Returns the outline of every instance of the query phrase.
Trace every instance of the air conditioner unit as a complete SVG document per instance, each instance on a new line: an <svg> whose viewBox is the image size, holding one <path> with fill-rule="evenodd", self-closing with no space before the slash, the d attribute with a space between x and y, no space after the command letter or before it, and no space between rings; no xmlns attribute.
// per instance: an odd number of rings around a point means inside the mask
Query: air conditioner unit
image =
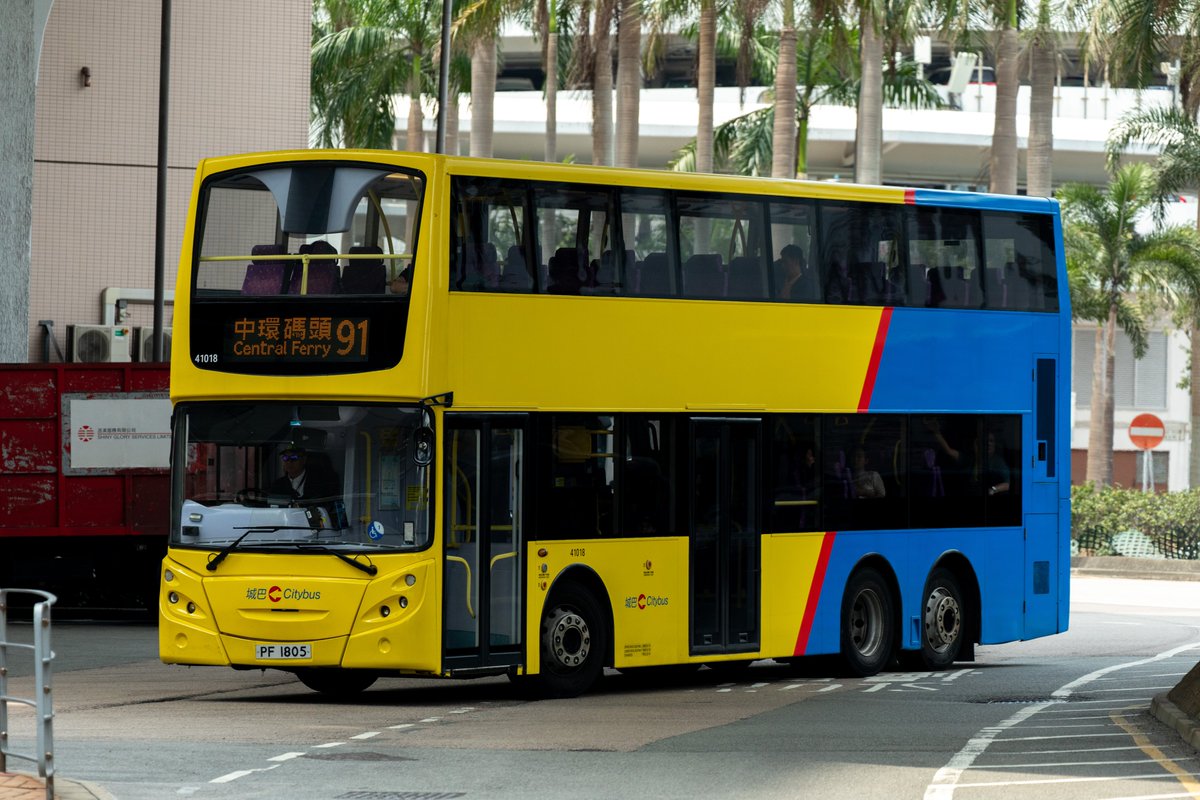
<svg viewBox="0 0 1200 800"><path fill-rule="evenodd" d="M131 362L133 329L127 326L117 325L78 325L72 325L70 330L71 360L75 362Z"/></svg>
<svg viewBox="0 0 1200 800"><path fill-rule="evenodd" d="M138 343L138 361L143 362L150 362L153 357L153 334L154 330L152 326L144 326L139 328L137 337ZM163 361L169 361L171 354L171 328L166 326L163 330L163 347L162 351Z"/></svg>

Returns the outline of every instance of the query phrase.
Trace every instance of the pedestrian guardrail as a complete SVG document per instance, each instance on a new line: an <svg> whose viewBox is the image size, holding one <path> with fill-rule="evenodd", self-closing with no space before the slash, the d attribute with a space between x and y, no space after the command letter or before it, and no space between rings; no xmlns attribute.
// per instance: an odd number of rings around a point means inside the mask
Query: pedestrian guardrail
<svg viewBox="0 0 1200 800"><path fill-rule="evenodd" d="M51 646L51 607L58 599L52 594L38 590L14 589L0 589L0 772L6 771L8 755L37 763L39 776L45 779L47 800L54 800L53 721L52 694L51 690L53 653ZM19 752L10 748L8 703L18 703L36 708L36 754ZM10 610L9 598L16 593L43 598L33 606L33 644L10 641L8 625ZM12 697L9 692L9 674L10 654L13 650L32 651L34 664L35 694L33 698Z"/></svg>

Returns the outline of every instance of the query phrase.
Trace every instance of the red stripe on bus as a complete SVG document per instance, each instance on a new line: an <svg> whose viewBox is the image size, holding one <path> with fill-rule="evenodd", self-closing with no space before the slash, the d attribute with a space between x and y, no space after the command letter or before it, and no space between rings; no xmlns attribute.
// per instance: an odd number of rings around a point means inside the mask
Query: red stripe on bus
<svg viewBox="0 0 1200 800"><path fill-rule="evenodd" d="M885 306L882 311L864 385L858 406L859 413L863 413L869 410L870 402L888 330L893 309Z"/></svg>
<svg viewBox="0 0 1200 800"><path fill-rule="evenodd" d="M915 204L915 189L906 189L904 196L904 202L907 204Z"/></svg>
<svg viewBox="0 0 1200 800"><path fill-rule="evenodd" d="M824 534L820 551L806 602L804 614L794 650L794 656L804 655L806 650L809 636L811 632L820 595L836 532L831 531Z"/></svg>

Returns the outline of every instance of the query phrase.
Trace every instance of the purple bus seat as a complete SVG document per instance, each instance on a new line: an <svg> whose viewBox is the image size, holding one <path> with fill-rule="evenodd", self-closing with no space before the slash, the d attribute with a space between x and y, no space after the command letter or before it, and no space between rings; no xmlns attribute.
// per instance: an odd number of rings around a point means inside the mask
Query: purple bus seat
<svg viewBox="0 0 1200 800"><path fill-rule="evenodd" d="M282 260L255 260L255 256L285 255L286 251L283 245L276 244L261 244L253 246L251 252L252 260L248 266L240 294L258 296L283 294L285 275L289 262Z"/></svg>
<svg viewBox="0 0 1200 800"><path fill-rule="evenodd" d="M307 295L324 295L337 293L339 274L336 259L321 258L308 261ZM319 255L336 255L337 250L325 240L318 240L308 245L307 253ZM302 264L293 269L288 294L300 294L303 277ZM306 252L302 246L301 253Z"/></svg>
<svg viewBox="0 0 1200 800"><path fill-rule="evenodd" d="M349 259L342 269L340 284L343 294L383 294L386 286L386 270L382 259ZM349 251L350 255L382 254L382 249L374 245L367 246L352 246Z"/></svg>

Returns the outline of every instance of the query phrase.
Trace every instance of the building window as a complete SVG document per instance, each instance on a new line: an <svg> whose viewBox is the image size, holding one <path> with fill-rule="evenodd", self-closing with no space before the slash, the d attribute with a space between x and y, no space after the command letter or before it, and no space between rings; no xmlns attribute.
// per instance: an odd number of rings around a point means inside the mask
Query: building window
<svg viewBox="0 0 1200 800"><path fill-rule="evenodd" d="M1116 409L1164 410L1167 404L1168 382L1167 335L1161 331L1148 333L1148 347L1143 359L1134 359L1132 345L1128 337L1118 330L1116 341L1116 354L1114 380L1114 401ZM1076 408L1089 408L1091 403L1094 356L1096 349L1096 328L1076 328L1074 339L1073 389L1076 394Z"/></svg>

